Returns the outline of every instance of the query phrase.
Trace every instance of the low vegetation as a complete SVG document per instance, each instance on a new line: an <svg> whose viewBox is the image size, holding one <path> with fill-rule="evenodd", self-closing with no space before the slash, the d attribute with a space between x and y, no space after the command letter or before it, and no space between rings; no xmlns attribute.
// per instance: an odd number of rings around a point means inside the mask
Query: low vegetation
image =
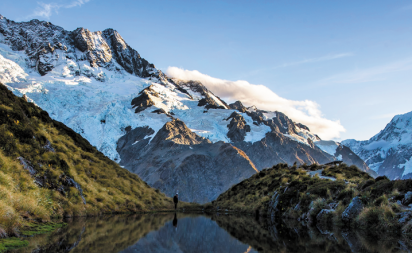
<svg viewBox="0 0 412 253"><path fill-rule="evenodd" d="M32 222L50 222L52 218L97 215L105 213L143 212L173 209L172 200L157 190L150 187L136 175L122 168L116 163L107 158L86 140L65 125L50 118L47 113L32 103L26 102L24 98L15 97L5 86L0 84L0 234L0 238L22 235L22 231Z"/></svg>
<svg viewBox="0 0 412 253"><path fill-rule="evenodd" d="M405 197L405 193L412 190L412 180L400 180L392 181L384 177L373 178L366 173L361 171L354 166L348 166L344 164L327 166L314 164L309 166L305 165L299 166L289 166L285 164L278 164L269 169L265 169L251 177L232 187L207 206L207 210L218 210L228 212L235 212L248 213L261 216L270 216L277 218L296 219L313 223L320 222L328 224L352 226L370 230L383 231L381 230L409 233L411 222L403 224L398 221L401 213L408 210L401 202ZM361 211L348 222L342 222L342 215L355 197L359 198L362 206ZM317 216L322 209L328 209L321 221L317 221ZM321 174L309 175L309 172L321 170ZM322 178L323 176L336 178L336 180Z"/></svg>

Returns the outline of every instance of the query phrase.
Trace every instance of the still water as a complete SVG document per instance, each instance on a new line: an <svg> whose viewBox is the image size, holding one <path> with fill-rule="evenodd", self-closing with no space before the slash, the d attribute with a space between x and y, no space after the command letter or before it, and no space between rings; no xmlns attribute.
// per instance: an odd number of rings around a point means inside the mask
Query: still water
<svg viewBox="0 0 412 253"><path fill-rule="evenodd" d="M302 226L302 224L290 222L283 222L277 225L268 225L266 221L257 219L253 217L244 217L237 215L208 215L176 213L104 216L88 218L78 218L67 220L68 226L49 234L35 236L28 239L30 244L27 248L16 250L11 252L74 252L102 253L119 252L127 253L138 252L193 252L197 253L206 252L244 253L261 252L383 252L412 252L412 241L399 235L383 235L379 237L367 235L358 231L348 230L336 230L324 228Z"/></svg>

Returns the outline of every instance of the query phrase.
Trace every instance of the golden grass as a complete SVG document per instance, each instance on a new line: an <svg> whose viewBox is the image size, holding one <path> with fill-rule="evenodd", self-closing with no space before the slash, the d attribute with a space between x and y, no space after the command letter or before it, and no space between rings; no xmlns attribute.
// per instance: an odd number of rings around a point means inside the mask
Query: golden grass
<svg viewBox="0 0 412 253"><path fill-rule="evenodd" d="M36 106L12 95L4 86L0 85L0 233L4 231L10 236L19 234L19 230L28 220L48 221L53 217L96 215L107 213L130 212L144 212L158 210L173 210L173 201L162 193L150 187L136 175L122 168L93 147L79 135L61 123L50 119L46 113ZM35 179L18 161L16 157L22 157L28 161L36 171L35 177L43 180L43 188L36 184ZM63 179L69 177L74 179L82 188L86 204L84 204L79 190L74 187L65 186ZM51 152L43 148L48 140L56 152Z"/></svg>

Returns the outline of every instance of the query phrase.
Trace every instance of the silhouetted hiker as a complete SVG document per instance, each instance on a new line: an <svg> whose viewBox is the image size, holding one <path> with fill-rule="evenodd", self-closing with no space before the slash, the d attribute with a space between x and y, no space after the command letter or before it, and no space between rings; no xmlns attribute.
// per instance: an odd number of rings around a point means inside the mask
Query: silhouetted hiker
<svg viewBox="0 0 412 253"><path fill-rule="evenodd" d="M177 228L177 224L178 222L176 213L175 212L173 222L173 226Z"/></svg>
<svg viewBox="0 0 412 253"><path fill-rule="evenodd" d="M177 209L178 199L178 194L177 192L173 199L175 206L175 211Z"/></svg>

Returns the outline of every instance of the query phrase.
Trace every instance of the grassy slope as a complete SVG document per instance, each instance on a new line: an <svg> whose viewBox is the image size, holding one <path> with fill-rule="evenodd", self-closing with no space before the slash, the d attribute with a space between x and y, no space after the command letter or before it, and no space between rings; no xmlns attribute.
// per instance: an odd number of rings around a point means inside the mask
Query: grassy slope
<svg viewBox="0 0 412 253"><path fill-rule="evenodd" d="M341 224L341 214L349 204L352 198L356 196L360 197L365 207L354 224L362 228L389 229L398 229L395 215L401 211L396 201L401 200L406 192L412 188L412 180L403 180L391 181L384 177L372 178L366 173L359 170L354 166L349 167L344 164L334 167L316 165L296 167L289 167L285 164L279 164L269 169L266 169L243 181L219 196L208 208L213 209L226 209L238 212L267 214L270 199L274 192L280 192L278 209L282 217L296 219L304 213L309 213L310 218L314 219L319 211L330 203L340 203L330 218L330 223ZM322 175L336 177L336 181L321 179L317 176L311 178L306 172L310 170L316 170L324 168ZM404 227L403 232L409 232L410 228ZM294 209L299 202L299 209Z"/></svg>
<svg viewBox="0 0 412 253"><path fill-rule="evenodd" d="M101 153L86 140L65 125L50 118L47 113L35 105L15 96L4 86L0 84L0 233L0 237L15 235L19 235L19 229L24 226L26 220L49 221L52 217L94 215L113 212L130 212L166 209L172 209L172 200L157 190L151 188L136 175L122 168ZM34 177L20 164L16 157L22 157L31 163L36 172ZM81 186L87 204L83 203L79 190L67 183L69 178L73 179ZM43 147L49 140L55 152L49 151ZM39 179L43 182L43 187L39 187L35 182L34 178Z"/></svg>

